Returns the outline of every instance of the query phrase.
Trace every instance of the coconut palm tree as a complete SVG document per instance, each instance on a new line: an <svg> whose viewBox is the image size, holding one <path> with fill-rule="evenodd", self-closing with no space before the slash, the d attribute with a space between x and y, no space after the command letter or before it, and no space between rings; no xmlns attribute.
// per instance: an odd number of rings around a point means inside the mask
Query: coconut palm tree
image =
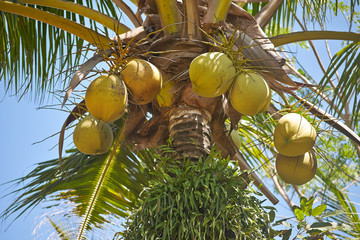
<svg viewBox="0 0 360 240"><path fill-rule="evenodd" d="M176 161L186 158L196 165L198 160L216 156L211 152L214 145L223 157L236 160L241 170L259 170L246 172L242 176L247 181L251 180L274 205L279 201L269 188L269 181L294 211L294 204L289 196L293 191L299 196L310 196L318 191L318 199L329 202L327 215L340 223L348 222L350 229L340 229L340 234L360 235L358 216L346 193L340 190L351 182L358 182L356 162L360 155L360 143L358 118L360 110L359 88L359 34L349 31L339 32L325 30L326 16L331 13L345 12L349 14L350 31L357 19L359 1L351 0L348 5L330 1L274 1L188 0L150 0L125 2L121 0L92 1L32 0L20 2L1 0L1 78L6 89L17 93L19 97L35 93L41 100L50 92L61 88L64 107L70 110L59 135L59 158L41 163L24 178L32 181L13 192L20 194L17 200L3 213L4 217L17 212L21 214L47 199L51 206L64 202L72 203L71 214L79 217L75 238L82 239L86 232L111 223L113 218L127 217L141 199L141 192L150 185L159 166L155 159L159 159L159 147L167 144L170 138L173 151L163 147L161 152L171 151L170 158ZM112 124L115 140L111 150L105 154L90 156L71 148L63 158L63 141L69 128L87 113L86 104L75 90L81 88L81 84L100 73L116 73L122 70L127 61L134 58L145 59L159 68L165 80L176 83L171 90L173 101L170 107L160 107L157 100L143 106L130 99L125 116ZM223 52L232 60L238 72L249 70L260 73L273 91L273 100L266 112L252 117L242 115L233 108L226 93L218 97L208 98L195 94L188 73L190 62L200 54L214 51ZM319 134L316 150L320 162L316 178L305 187L285 184L276 174L274 162L277 153L272 138L275 126L279 118L287 112L297 112L307 117ZM319 39L344 40L344 48L331 58L330 66L324 67L319 57L319 63L323 70L323 79L312 80L310 75L294 66L283 47L291 43L308 41L315 54L316 48L312 41ZM340 139L347 150L343 154L333 155L337 150L325 151ZM241 144L236 144L226 128L226 121L238 135ZM321 31L308 31L310 21L321 26ZM301 32L288 32L295 21L302 28ZM132 22L125 25L120 21L119 10ZM54 222L50 221L64 238L65 234ZM101 70L95 69L101 62L108 68ZM339 177L344 180L340 183L336 182ZM329 127L336 133L330 134ZM346 157L349 152L357 153Z"/></svg>

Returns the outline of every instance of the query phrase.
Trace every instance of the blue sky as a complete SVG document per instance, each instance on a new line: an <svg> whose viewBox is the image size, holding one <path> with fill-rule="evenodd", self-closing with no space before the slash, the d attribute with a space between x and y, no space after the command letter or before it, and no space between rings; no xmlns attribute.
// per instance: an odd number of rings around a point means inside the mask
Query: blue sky
<svg viewBox="0 0 360 240"><path fill-rule="evenodd" d="M0 103L0 110L1 114L0 123L0 130L1 134L0 143L0 184L23 176L33 169L35 163L55 158L57 157L57 147L53 148L57 142L57 136L49 139L41 143L33 145L33 143L41 140L58 131L61 127L66 116L65 112L54 110L36 110L37 106L33 101L24 99L18 102L16 97L7 96L3 99L4 93L3 88L0 88L0 96L2 100ZM37 210L30 215L26 214L16 221L9 227L8 226L12 218L4 223L0 224L0 240L34 239L31 234L35 227L34 219L42 212ZM0 199L0 213L14 200L13 196ZM0 196L2 197L4 193L8 193L11 185L0 185Z"/></svg>

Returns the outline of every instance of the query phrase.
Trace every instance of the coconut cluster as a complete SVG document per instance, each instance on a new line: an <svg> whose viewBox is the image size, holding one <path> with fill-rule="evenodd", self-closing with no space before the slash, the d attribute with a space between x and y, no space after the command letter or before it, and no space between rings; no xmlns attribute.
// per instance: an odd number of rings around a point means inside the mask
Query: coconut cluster
<svg viewBox="0 0 360 240"><path fill-rule="evenodd" d="M189 69L189 76L192 83L193 92L203 97L217 97L229 91L229 99L234 109L243 115L252 116L267 110L271 102L271 90L267 83L258 72L237 72L232 61L228 58L226 54L219 52L209 52L200 55L191 62ZM277 171L282 180L291 184L301 185L309 181L314 177L317 167L317 161L312 148L315 142L316 132L312 125L301 115L294 113L289 113L281 118L278 122L274 134L274 144L279 153L276 159L276 165ZM232 131L230 135L235 144L240 147L241 142L237 133ZM225 123L226 130L230 132L230 126Z"/></svg>
<svg viewBox="0 0 360 240"><path fill-rule="evenodd" d="M231 103L235 110L244 115L253 116L259 113L266 111L270 104L271 98L271 91L266 81L257 72L245 72L237 73L232 61L224 53L218 52L210 52L199 55L191 63L189 69L189 76L192 83L192 87L195 93L204 97L216 97L223 94L229 90L229 98Z"/></svg>
<svg viewBox="0 0 360 240"><path fill-rule="evenodd" d="M276 168L279 175L284 182L297 185L301 185L311 180L315 176L317 168L317 162L316 157L312 149L315 143L316 136L316 132L313 126L302 116L296 113L289 113L280 118L275 128L274 137L274 144L279 153L276 158Z"/></svg>
<svg viewBox="0 0 360 240"><path fill-rule="evenodd" d="M77 125L74 131L73 138L74 143L78 150L87 154L101 154L107 152L113 144L113 134L109 124L122 117L129 101L140 105L149 103L156 99L160 107L171 107L174 102L174 94L172 90L177 83L167 80L163 85L163 77L158 68L149 62L141 59L135 59L128 62L119 75L103 75L95 79L88 87L85 97L85 103L90 114L81 120ZM231 103L235 110L244 115L253 116L267 110L271 101L271 91L266 81L257 72L237 72L231 60L222 52L208 52L195 57L189 67L189 75L192 85L193 91L200 96L210 98L219 96L227 92ZM312 148L315 142L316 132L312 125L301 115L294 113L290 113L283 116L276 125L274 135L274 144L279 153L276 159L276 168L281 179L287 183L299 185L306 183L314 177L317 167L317 161ZM237 132L232 131L230 135L236 146L240 148L241 142ZM230 132L230 125L226 124L226 130Z"/></svg>
<svg viewBox="0 0 360 240"><path fill-rule="evenodd" d="M102 75L92 81L86 91L85 98L85 104L90 114L82 119L76 126L73 135L73 142L80 152L92 155L101 154L109 151L113 143L113 133L110 126L111 123L121 118L125 112L129 100L140 105L149 103L154 100L159 93L162 87L162 76L160 72L154 65L147 61L140 59L135 59L128 62L119 75Z"/></svg>
<svg viewBox="0 0 360 240"><path fill-rule="evenodd" d="M237 72L231 59L226 54L219 52L207 52L209 53L204 53L193 59L189 68L189 76L192 83L192 88L195 93L203 97L217 97L227 92L229 92L228 96L231 104L235 110L243 115L252 116L267 110L271 101L271 91L267 83L258 72ZM230 136L235 144L238 148L241 144L240 137L236 131L231 131ZM226 132L230 131L229 125L225 123Z"/></svg>

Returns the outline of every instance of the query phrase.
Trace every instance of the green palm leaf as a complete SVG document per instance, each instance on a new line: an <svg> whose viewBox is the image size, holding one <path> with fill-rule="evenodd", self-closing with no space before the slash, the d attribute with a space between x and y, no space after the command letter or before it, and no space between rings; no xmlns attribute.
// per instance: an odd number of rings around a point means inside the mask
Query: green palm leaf
<svg viewBox="0 0 360 240"><path fill-rule="evenodd" d="M4 87L14 93L21 96L28 92L44 92L53 90L57 86L60 75L56 76L57 73L56 68L60 71L67 69L71 70L72 67L76 66L81 58L82 47L84 43L83 40L63 31L45 24L38 23L31 19L2 12L2 17L0 18L1 29L0 61L2 64L0 74ZM80 53L71 57L72 52Z"/></svg>
<svg viewBox="0 0 360 240"><path fill-rule="evenodd" d="M270 38L271 41L274 45L276 47L286 44L297 42L305 41L308 40L329 39L341 40L345 41L346 40L359 42L360 40L360 34L356 33L349 32L329 31L305 31L301 32L293 32L291 33L278 35Z"/></svg>
<svg viewBox="0 0 360 240"><path fill-rule="evenodd" d="M349 104L349 107L352 113L352 124L356 123L358 119L360 110L360 85L359 81L360 75L360 42L355 42L346 46L335 55L332 60L329 66L327 71L324 76L320 82L320 86L326 87L329 83L335 76L337 72L343 69L338 83L336 87L331 94L332 98L332 103L331 108L336 114L338 116L343 112L346 105Z"/></svg>
<svg viewBox="0 0 360 240"><path fill-rule="evenodd" d="M66 234L66 230L62 228L63 227L57 224L51 219L50 218L48 219L50 223L54 228L58 234L60 236L61 240L70 240L70 239L67 233Z"/></svg>
<svg viewBox="0 0 360 240"><path fill-rule="evenodd" d="M328 191L326 192L320 192L322 197L322 201L328 205L328 210L337 214L330 215L329 218L340 224L350 226L346 228L340 228L342 232L354 238L360 238L360 219L354 203L351 202L346 192L347 191L340 190L337 185L333 183L329 177L323 171L319 170L317 174L326 184Z"/></svg>
<svg viewBox="0 0 360 240"><path fill-rule="evenodd" d="M317 22L321 24L321 25L325 25L326 21L327 21L326 17L329 12L333 11L336 16L343 5L336 1L324 0L320 1L312 0L306 0L302 1L296 0L290 0L288 1L284 1L274 13L272 13L271 19L268 24L268 30L270 35L276 35L283 29L289 30L293 25L295 18L295 13L301 8L302 15L302 19L303 19L309 22ZM268 2L261 3L247 3L243 8L251 12L253 16L255 16L265 10ZM360 0L349 0L349 16L351 16L350 21L353 21L354 14L356 5L357 7L360 3ZM333 9L329 10L329 5Z"/></svg>
<svg viewBox="0 0 360 240"><path fill-rule="evenodd" d="M75 213L84 220L82 224L84 230L91 230L94 226L109 223L109 216L117 218L126 217L136 202L140 193L147 184L151 177L148 173L148 168L153 168L153 151L145 150L136 154L128 147L123 146L119 150L115 157L111 163L107 161L109 154L105 154L94 156L86 155L73 150L70 156L63 158L61 166L58 159L48 161L39 163L36 168L24 177L13 181L16 185L25 184L24 186L14 190L11 194L20 194L17 198L2 214L3 219L11 214L17 213L17 218L27 211L32 209L45 200L49 201L47 207L55 206L65 200L74 203L75 208L68 211Z"/></svg>
<svg viewBox="0 0 360 240"><path fill-rule="evenodd" d="M72 73L74 68L78 66L80 62L83 62L88 50L84 45L84 40L71 34L52 26L25 17L19 16L4 12L0 12L0 49L0 80L7 91L14 93L20 97L27 93L37 93L30 95L41 101L45 97L45 93L50 92L58 88L64 89L68 82L62 80ZM54 14L87 26L91 29L109 35L107 28L100 24L100 25L90 19L86 19L82 16L59 9L40 6L27 5L43 11ZM121 20L121 14L118 9L111 0L99 1L94 6L94 1L86 0L87 1L77 0L74 2L93 9L97 9L116 20Z"/></svg>

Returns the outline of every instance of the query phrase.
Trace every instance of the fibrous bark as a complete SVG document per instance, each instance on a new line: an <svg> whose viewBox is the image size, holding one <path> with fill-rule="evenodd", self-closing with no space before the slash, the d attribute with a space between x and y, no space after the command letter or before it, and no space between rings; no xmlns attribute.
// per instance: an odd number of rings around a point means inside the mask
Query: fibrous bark
<svg viewBox="0 0 360 240"><path fill-rule="evenodd" d="M185 157L193 160L197 160L201 157L207 157L210 152L211 144L211 132L210 128L211 114L207 110L196 108L183 104L173 108L170 115L169 128L170 137L175 150L177 154L175 158L181 158Z"/></svg>

